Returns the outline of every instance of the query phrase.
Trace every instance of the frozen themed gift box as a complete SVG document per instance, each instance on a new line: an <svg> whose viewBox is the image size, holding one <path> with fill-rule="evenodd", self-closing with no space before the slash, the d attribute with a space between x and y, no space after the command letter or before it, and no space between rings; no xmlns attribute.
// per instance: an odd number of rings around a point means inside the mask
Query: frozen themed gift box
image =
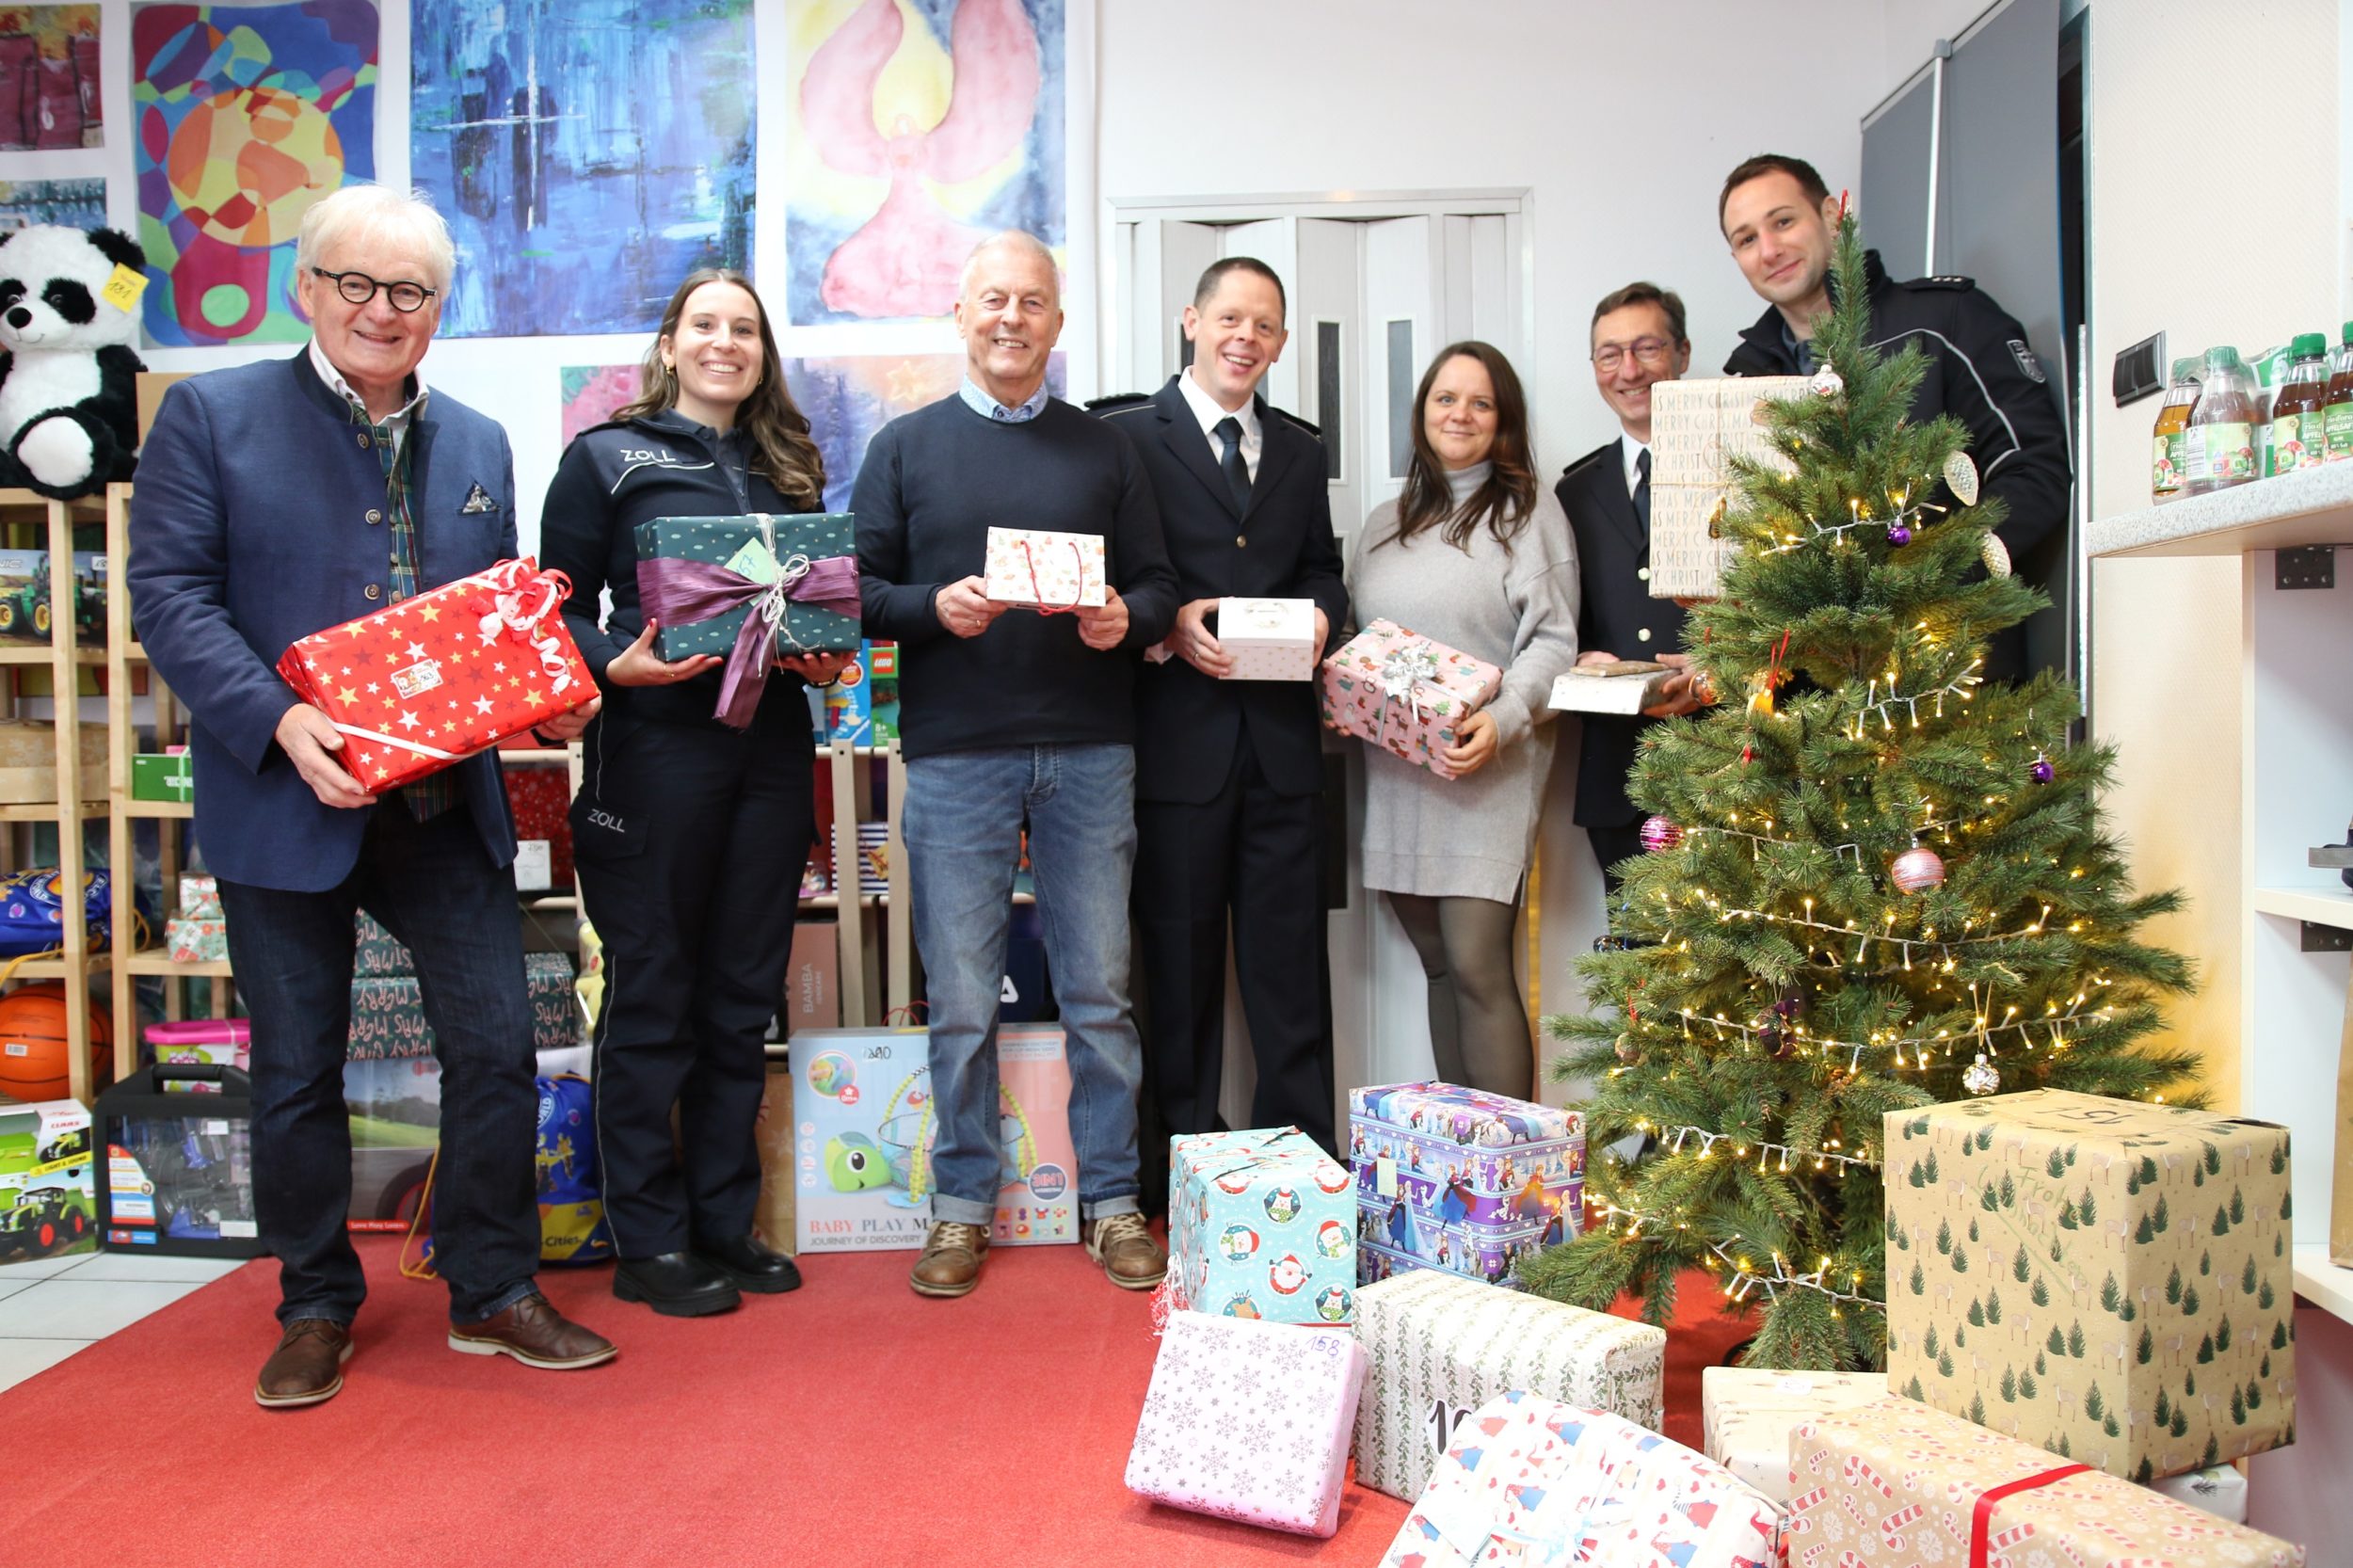
<svg viewBox="0 0 2353 1568"><path fill-rule="evenodd" d="M1352 1090L1349 1138L1358 1215L1360 1283L1415 1269L1438 1269L1499 1283L1520 1256L1575 1237L1580 1228L1585 1150L1582 1114L1440 1082L1417 1082Z"/></svg>
<svg viewBox="0 0 2353 1568"><path fill-rule="evenodd" d="M1103 536L990 526L987 532L984 561L985 598L993 601L1051 610L1102 606L1106 601L1106 555Z"/></svg>
<svg viewBox="0 0 2353 1568"><path fill-rule="evenodd" d="M1324 720L1399 758L1446 777L1454 776L1441 754L1459 744L1462 722L1490 699L1500 687L1503 672L1497 666L1417 634L1386 619L1376 619L1322 663L1321 701Z"/></svg>
<svg viewBox="0 0 2353 1568"><path fill-rule="evenodd" d="M1347 1323L1353 1320L1356 1259L1349 1173L1296 1127L1176 1137L1170 1146L1170 1264L1163 1300L1174 1312L1198 1312L1291 1323Z"/></svg>

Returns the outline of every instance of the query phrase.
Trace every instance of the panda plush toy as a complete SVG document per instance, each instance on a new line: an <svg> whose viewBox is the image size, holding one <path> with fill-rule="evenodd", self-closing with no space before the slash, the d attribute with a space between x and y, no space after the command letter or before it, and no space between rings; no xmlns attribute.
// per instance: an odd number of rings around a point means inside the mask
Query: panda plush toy
<svg viewBox="0 0 2353 1568"><path fill-rule="evenodd" d="M51 498L71 499L99 492L108 482L131 476L136 443L136 376L145 367L130 346L139 325L136 308L127 310L101 296L119 266L141 273L145 260L138 245L118 230L37 225L0 234L0 487L25 488Z"/></svg>

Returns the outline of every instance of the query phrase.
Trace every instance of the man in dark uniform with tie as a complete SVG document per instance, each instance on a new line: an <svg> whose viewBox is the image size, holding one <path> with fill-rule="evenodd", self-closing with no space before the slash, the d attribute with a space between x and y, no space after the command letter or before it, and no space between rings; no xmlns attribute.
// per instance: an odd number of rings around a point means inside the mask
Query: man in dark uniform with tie
<svg viewBox="0 0 2353 1568"><path fill-rule="evenodd" d="M1257 1067L1250 1126L1297 1125L1329 1151L1334 1146L1335 1103L1321 867L1323 766L1314 682L1223 679L1234 666L1214 628L1221 596L1311 600L1318 661L1348 616L1342 567L1330 522L1326 456L1317 428L1268 405L1257 391L1288 342L1284 287L1266 263L1235 256L1207 269L1182 319L1193 362L1156 394L1107 400L1096 408L1136 444L1154 489L1182 607L1166 640L1149 651L1136 682L1136 814L1139 839L1133 889L1148 1090L1169 1132L1189 1134L1216 1128L1224 1052L1227 938Z"/></svg>
<svg viewBox="0 0 2353 1568"><path fill-rule="evenodd" d="M1659 381L1680 377L1689 366L1684 302L1674 294L1647 281L1632 283L1605 296L1594 309L1590 351L1598 390L1619 419L1623 434L1568 467L1555 491L1574 529L1580 569L1579 664L1650 659L1680 667L1689 662L1679 650L1685 613L1675 600L1650 598L1651 388ZM1691 712L1702 700L1689 674L1678 673L1645 717L1585 714L1573 820L1585 828L1612 894L1619 884L1614 866L1641 851L1638 809L1627 797L1626 778L1642 728L1657 719Z"/></svg>

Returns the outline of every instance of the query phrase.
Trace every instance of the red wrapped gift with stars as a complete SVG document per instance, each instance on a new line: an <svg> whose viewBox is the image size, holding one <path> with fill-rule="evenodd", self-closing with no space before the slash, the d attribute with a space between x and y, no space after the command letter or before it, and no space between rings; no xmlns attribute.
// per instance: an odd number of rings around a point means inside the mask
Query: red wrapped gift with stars
<svg viewBox="0 0 2353 1568"><path fill-rule="evenodd" d="M585 704L597 696L597 686L562 619L561 607L571 592L567 577L526 559L511 560L297 641L279 659L278 671L299 696L324 711L347 741L339 758L364 787L376 793L414 781Z"/></svg>

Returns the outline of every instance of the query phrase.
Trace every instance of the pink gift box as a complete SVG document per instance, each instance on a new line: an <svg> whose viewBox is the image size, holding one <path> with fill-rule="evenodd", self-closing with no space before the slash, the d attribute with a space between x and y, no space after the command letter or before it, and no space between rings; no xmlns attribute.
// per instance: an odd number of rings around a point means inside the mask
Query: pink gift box
<svg viewBox="0 0 2353 1568"><path fill-rule="evenodd" d="M1129 1490L1173 1507L1328 1539L1337 1530L1355 1413L1367 1364L1366 1353L1349 1332L1182 1312L1170 1316L1125 1475Z"/></svg>
<svg viewBox="0 0 2353 1568"><path fill-rule="evenodd" d="M244 1018L227 1019L194 1019L160 1022L147 1026L142 1033L156 1064L216 1064L249 1069L249 1021ZM166 1084L167 1092L217 1092L220 1085L203 1082L171 1081Z"/></svg>
<svg viewBox="0 0 2353 1568"><path fill-rule="evenodd" d="M1455 776L1439 753L1458 744L1460 725L1498 691L1503 672L1497 667L1384 619L1374 619L1321 665L1321 710L1326 720L1404 760L1446 777Z"/></svg>
<svg viewBox="0 0 2353 1568"><path fill-rule="evenodd" d="M1769 1568L1776 1558L1778 1506L1704 1456L1624 1418L1513 1391L1489 1401L1461 1420L1436 1470L1382 1561L1384 1568L1454 1568L1504 1563L1538 1568Z"/></svg>

